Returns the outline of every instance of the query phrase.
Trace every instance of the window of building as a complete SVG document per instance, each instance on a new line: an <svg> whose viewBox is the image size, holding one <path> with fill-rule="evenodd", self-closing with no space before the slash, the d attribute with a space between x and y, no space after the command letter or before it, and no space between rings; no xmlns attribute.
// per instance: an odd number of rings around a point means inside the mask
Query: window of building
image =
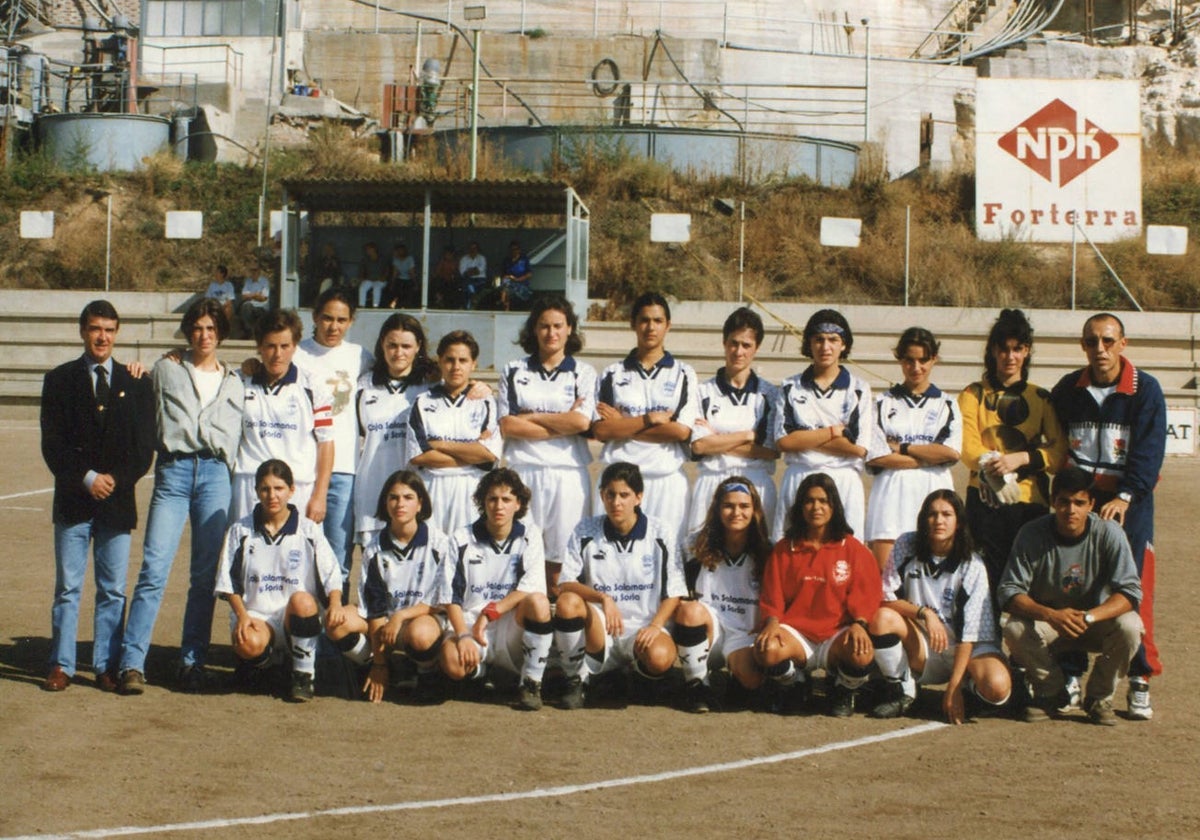
<svg viewBox="0 0 1200 840"><path fill-rule="evenodd" d="M277 0L147 0L143 7L143 32L146 37L249 36L269 35L272 31L276 12ZM284 0L284 15L294 16L293 4Z"/></svg>

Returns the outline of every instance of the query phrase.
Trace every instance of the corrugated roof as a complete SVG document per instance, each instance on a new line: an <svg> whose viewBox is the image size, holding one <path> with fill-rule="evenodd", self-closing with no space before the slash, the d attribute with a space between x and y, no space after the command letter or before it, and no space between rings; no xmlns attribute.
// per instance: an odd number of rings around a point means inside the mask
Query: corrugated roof
<svg viewBox="0 0 1200 840"><path fill-rule="evenodd" d="M428 189L433 213L487 213L564 214L566 206L567 183L535 179L483 180L348 178L285 179L284 184L289 200L310 211L353 212L418 212L423 210Z"/></svg>

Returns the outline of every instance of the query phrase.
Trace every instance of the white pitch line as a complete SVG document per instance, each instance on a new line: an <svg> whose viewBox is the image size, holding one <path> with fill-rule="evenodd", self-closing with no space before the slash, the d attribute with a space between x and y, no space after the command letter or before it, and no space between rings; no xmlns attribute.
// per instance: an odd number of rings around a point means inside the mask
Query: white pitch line
<svg viewBox="0 0 1200 840"><path fill-rule="evenodd" d="M42 511L45 508L39 507L22 506L10 505L0 505L0 510L38 511Z"/></svg>
<svg viewBox="0 0 1200 840"><path fill-rule="evenodd" d="M949 727L946 723L930 722L911 728L779 754L587 783L515 792L376 805L350 806L305 812L278 813L251 817L221 819L147 826L130 826L88 830L52 835L39 834L5 838L0 840L64 840L68 838L102 838L154 833L209 830L329 817L353 816L556 797L601 790L675 780L688 777L726 772L792 761L804 758L927 733Z"/></svg>
<svg viewBox="0 0 1200 840"><path fill-rule="evenodd" d="M53 487L36 490L28 491L4 495L0 495L0 501L6 501L12 499L21 498L48 493L53 492Z"/></svg>

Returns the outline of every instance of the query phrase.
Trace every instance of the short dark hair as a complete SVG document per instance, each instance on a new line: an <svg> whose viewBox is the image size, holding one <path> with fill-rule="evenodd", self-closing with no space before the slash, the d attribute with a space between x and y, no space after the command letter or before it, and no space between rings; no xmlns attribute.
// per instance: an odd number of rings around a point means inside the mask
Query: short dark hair
<svg viewBox="0 0 1200 840"><path fill-rule="evenodd" d="M854 533L846 518L843 504L835 482L828 474L821 472L808 474L802 481L788 510L785 537L792 540L803 539L807 536L808 526L803 517L803 504L806 494L813 489L824 489L831 506L831 516L826 535L828 542L837 542Z"/></svg>
<svg viewBox="0 0 1200 840"><path fill-rule="evenodd" d="M1121 338L1125 337L1125 328L1121 319L1115 314L1108 312L1101 312L1091 316L1084 322L1083 329L1086 330L1088 326L1095 322L1105 320L1113 320L1118 326Z"/></svg>
<svg viewBox="0 0 1200 840"><path fill-rule="evenodd" d="M986 372L991 380L996 378L996 362L993 356L993 350L1014 338L1021 346L1027 346L1030 350L1022 366L1021 381L1027 381L1030 364L1032 360L1033 336L1033 328L1023 311L1019 309L1003 309L991 327L985 348L984 361Z"/></svg>
<svg viewBox="0 0 1200 840"><path fill-rule="evenodd" d="M355 316L357 305L355 298L344 286L334 285L327 289L319 295L312 309L314 317L320 314L328 303L332 301L343 303L348 307L351 319Z"/></svg>
<svg viewBox="0 0 1200 840"><path fill-rule="evenodd" d="M761 345L765 335L764 325L760 316L749 307L742 306L732 312L724 322L722 334L723 340L728 340L733 333L746 329L754 330L756 345Z"/></svg>
<svg viewBox="0 0 1200 840"><path fill-rule="evenodd" d="M654 291L648 291L638 296L632 304L630 312L630 322L631 326L636 324L636 320L640 313L643 309L652 306L659 306L663 308L667 321L671 320L670 306L666 299L661 293Z"/></svg>
<svg viewBox="0 0 1200 840"><path fill-rule="evenodd" d="M534 304L519 333L518 344L525 352L531 355L536 354L538 350L536 328L538 320L546 311L557 311L563 314L571 331L565 346L566 355L574 355L583 349L583 340L578 328L578 318L570 301L559 295L550 295L539 298Z"/></svg>
<svg viewBox="0 0 1200 840"><path fill-rule="evenodd" d="M601 491L606 487L616 481L623 481L636 493L640 495L644 492L644 482L642 474L637 465L627 462L616 462L606 467L601 476L599 483Z"/></svg>
<svg viewBox="0 0 1200 840"><path fill-rule="evenodd" d="M1092 475L1079 467L1072 465L1064 468L1055 474L1052 480L1050 497L1053 502L1061 495L1072 496L1081 491L1085 491L1092 495L1093 479Z"/></svg>
<svg viewBox="0 0 1200 840"><path fill-rule="evenodd" d="M505 467L492 470L484 474L478 483L472 498L479 513L484 516L486 499L491 490L497 487L508 486L519 503L519 508L514 518L521 519L527 514L530 500L532 496L531 490L525 485L518 474L510 468Z"/></svg>
<svg viewBox="0 0 1200 840"><path fill-rule="evenodd" d="M223 307L217 300L205 298L195 302L190 306L181 319L180 329L185 338L190 338L190 334L199 320L207 315L212 319L217 332L218 342L223 341L229 336L230 324Z"/></svg>
<svg viewBox="0 0 1200 840"><path fill-rule="evenodd" d="M417 521L426 521L432 516L432 503L426 486L418 473L410 469L403 469L394 472L385 480L378 497L375 517L385 523L389 522L387 507L387 497L394 486L398 484L405 485L415 491L421 504L420 510L417 516Z"/></svg>
<svg viewBox="0 0 1200 840"><path fill-rule="evenodd" d="M898 361L902 359L907 348L915 346L921 348L929 358L937 357L940 349L940 344L931 331L921 327L909 327L901 335L893 351L894 356Z"/></svg>
<svg viewBox="0 0 1200 840"><path fill-rule="evenodd" d="M228 278L229 271L226 265L222 264L218 264L215 269L216 273L220 274L222 278Z"/></svg>
<svg viewBox="0 0 1200 840"><path fill-rule="evenodd" d="M260 464L256 471L254 485L256 490L265 478L269 476L280 478L290 487L294 487L295 483L292 470L286 462L280 459L268 459Z"/></svg>
<svg viewBox="0 0 1200 840"><path fill-rule="evenodd" d="M810 347L811 340L814 336L829 331L821 328L831 325L841 333L844 347L839 359L843 360L849 357L853 342L853 334L847 321L841 313L833 309L822 309L813 314L809 319L804 329L801 352L804 357L811 358L812 354Z"/></svg>
<svg viewBox="0 0 1200 840"><path fill-rule="evenodd" d="M256 345L261 345L266 336L275 332L288 331L292 334L293 341L298 344L301 339L303 325L301 320L295 311L290 309L273 309L255 325L254 334Z"/></svg>
<svg viewBox="0 0 1200 840"><path fill-rule="evenodd" d="M447 351L449 347L458 344L462 344L468 347L473 360L478 360L480 349L476 340L470 332L465 330L456 330L442 336L438 344L437 351L437 355L440 357Z"/></svg>
<svg viewBox="0 0 1200 840"><path fill-rule="evenodd" d="M119 329L120 320L116 309L108 300L102 299L90 301L83 309L79 317L79 326L81 330L87 327L88 322L90 318L99 318L116 321Z"/></svg>

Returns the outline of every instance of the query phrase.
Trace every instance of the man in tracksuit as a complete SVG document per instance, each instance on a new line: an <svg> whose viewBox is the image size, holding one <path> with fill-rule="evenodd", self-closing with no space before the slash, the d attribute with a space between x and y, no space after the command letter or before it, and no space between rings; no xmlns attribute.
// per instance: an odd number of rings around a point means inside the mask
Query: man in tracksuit
<svg viewBox="0 0 1200 840"><path fill-rule="evenodd" d="M1161 387L1154 377L1137 368L1122 355L1127 343L1122 320L1110 313L1092 315L1084 324L1081 341L1089 365L1064 377L1053 389L1051 399L1069 439L1069 461L1093 475L1096 512L1104 519L1112 519L1121 524L1130 543L1144 592L1138 609L1146 630L1143 643L1130 665L1128 704L1130 719L1149 720L1152 716L1148 679L1163 672L1153 637L1153 599L1155 579L1154 526L1154 492L1164 456L1166 431L1166 405ZM1063 666L1071 673L1069 660Z"/></svg>

